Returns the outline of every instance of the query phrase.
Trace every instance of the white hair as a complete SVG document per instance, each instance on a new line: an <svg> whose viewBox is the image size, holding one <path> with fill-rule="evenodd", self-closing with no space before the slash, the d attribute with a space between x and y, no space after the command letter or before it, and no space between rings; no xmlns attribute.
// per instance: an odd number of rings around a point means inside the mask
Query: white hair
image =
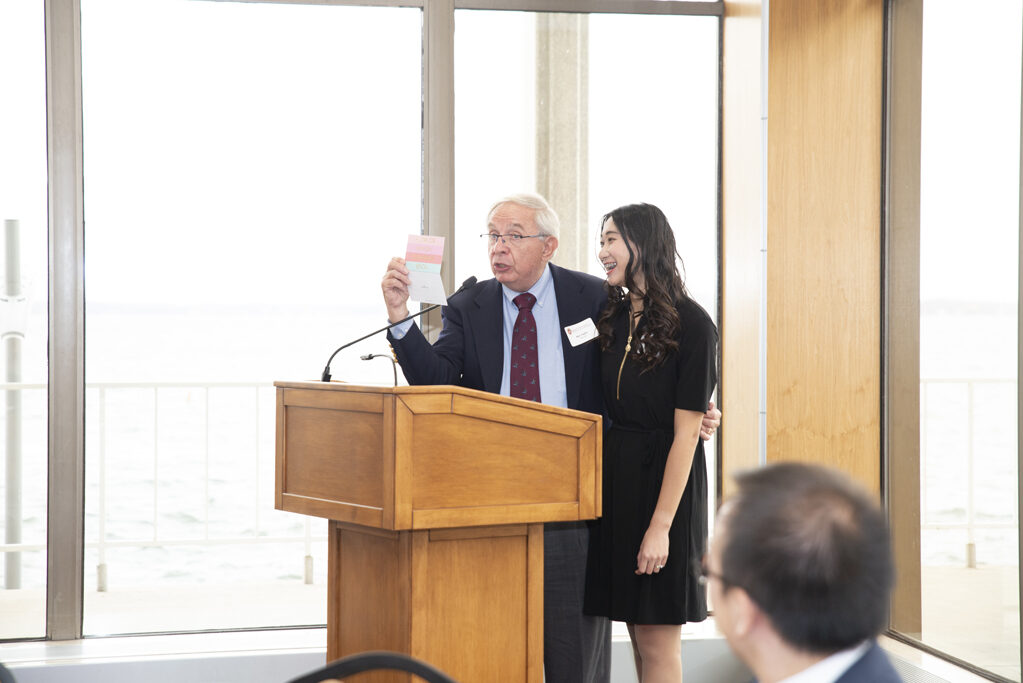
<svg viewBox="0 0 1023 683"><path fill-rule="evenodd" d="M497 208L504 204L515 204L527 208L535 210L534 221L541 234L552 236L556 238L560 238L560 221L557 214L544 197L535 193L519 193L504 197L493 204L487 215L488 224Z"/></svg>

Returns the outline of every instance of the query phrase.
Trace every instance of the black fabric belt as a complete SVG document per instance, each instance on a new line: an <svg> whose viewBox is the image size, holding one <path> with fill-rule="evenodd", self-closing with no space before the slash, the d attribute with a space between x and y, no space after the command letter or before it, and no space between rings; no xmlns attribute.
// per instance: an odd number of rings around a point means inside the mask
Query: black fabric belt
<svg viewBox="0 0 1023 683"><path fill-rule="evenodd" d="M616 423L611 426L611 430L623 431L626 432L644 434L665 434L674 436L673 430L657 428L653 429L646 428L632 427Z"/></svg>

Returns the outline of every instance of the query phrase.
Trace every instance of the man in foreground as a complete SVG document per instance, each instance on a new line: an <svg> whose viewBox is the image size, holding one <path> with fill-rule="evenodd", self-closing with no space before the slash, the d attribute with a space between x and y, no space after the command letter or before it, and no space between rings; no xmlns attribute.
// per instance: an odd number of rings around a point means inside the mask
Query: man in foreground
<svg viewBox="0 0 1023 683"><path fill-rule="evenodd" d="M874 639L886 625L894 572L888 532L883 513L873 498L838 472L818 466L796 463L780 463L737 475L738 492L722 506L703 570L717 625L736 654L752 669L759 683L895 683L902 680Z"/></svg>

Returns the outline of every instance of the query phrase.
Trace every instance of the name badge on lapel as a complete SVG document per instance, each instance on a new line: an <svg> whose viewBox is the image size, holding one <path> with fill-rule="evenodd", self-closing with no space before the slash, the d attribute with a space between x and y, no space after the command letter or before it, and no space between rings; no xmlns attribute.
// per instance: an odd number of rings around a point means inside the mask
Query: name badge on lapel
<svg viewBox="0 0 1023 683"><path fill-rule="evenodd" d="M566 326L564 329L569 340L573 347L590 341L598 336L597 329L591 318L586 319L573 325Z"/></svg>

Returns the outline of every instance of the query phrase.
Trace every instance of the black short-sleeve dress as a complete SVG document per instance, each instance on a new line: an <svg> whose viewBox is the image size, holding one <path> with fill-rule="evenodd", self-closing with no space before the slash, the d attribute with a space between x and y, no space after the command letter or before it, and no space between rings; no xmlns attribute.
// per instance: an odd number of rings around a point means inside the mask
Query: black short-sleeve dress
<svg viewBox="0 0 1023 683"><path fill-rule="evenodd" d="M628 307L624 305L614 318L614 345L602 353L602 387L612 425L603 442L603 515L591 538L585 597L585 613L634 624L678 624L706 619L706 592L699 582L699 564L707 545L707 474L703 443L699 440L687 484L669 532L669 557L660 573L636 576L638 552L657 502L673 434L675 408L704 413L716 383L717 330L707 313L696 302L684 301L676 304L680 319L679 347L664 363L644 373L631 357L621 364L628 335ZM645 320L641 317L634 332L633 348L642 341Z"/></svg>

